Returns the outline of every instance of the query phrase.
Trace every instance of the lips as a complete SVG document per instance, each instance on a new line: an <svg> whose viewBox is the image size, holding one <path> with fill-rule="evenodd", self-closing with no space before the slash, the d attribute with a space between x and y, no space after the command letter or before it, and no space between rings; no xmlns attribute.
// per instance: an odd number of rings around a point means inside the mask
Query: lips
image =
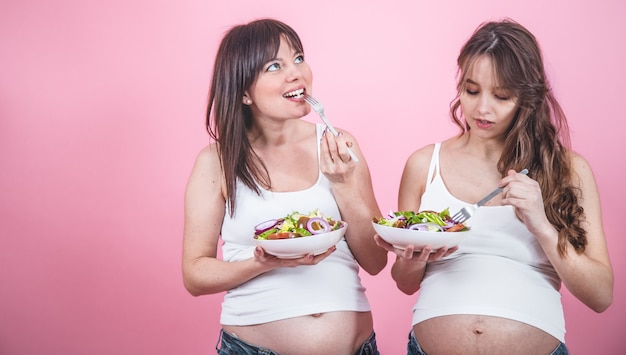
<svg viewBox="0 0 626 355"><path fill-rule="evenodd" d="M493 122L485 120L479 119L475 119L475 122L478 128L480 128L484 129L492 127L494 124Z"/></svg>

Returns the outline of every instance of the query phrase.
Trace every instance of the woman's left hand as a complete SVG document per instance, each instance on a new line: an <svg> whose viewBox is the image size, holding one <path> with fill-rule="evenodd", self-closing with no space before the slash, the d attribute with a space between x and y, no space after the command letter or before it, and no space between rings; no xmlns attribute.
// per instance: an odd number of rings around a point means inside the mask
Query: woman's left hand
<svg viewBox="0 0 626 355"><path fill-rule="evenodd" d="M395 254L399 257L411 261L425 263L439 260L450 255L458 250L458 245L450 248L444 247L434 250L431 246L427 245L420 249L413 245L409 245L403 249L397 248L383 239L380 235L376 234L374 237L376 244L387 251Z"/></svg>
<svg viewBox="0 0 626 355"><path fill-rule="evenodd" d="M320 157L319 162L320 170L330 183L330 188L340 213L342 220L346 221L350 227L345 235L345 239L355 259L362 268L371 275L375 275L383 269L387 262L387 252L376 245L373 236L375 232L371 224L372 216L381 215L373 190L370 173L365 159L362 155L356 138L348 132L339 130L339 136L335 136L326 128L320 142ZM359 160L355 162L350 156L348 148L350 148Z"/></svg>
<svg viewBox="0 0 626 355"><path fill-rule="evenodd" d="M267 253L261 246L257 246L254 251L254 259L261 264L265 266L268 270L285 267L293 267L305 265L316 265L331 254L336 250L336 246L333 246L323 253L317 255L307 254L301 257L293 259L283 259Z"/></svg>

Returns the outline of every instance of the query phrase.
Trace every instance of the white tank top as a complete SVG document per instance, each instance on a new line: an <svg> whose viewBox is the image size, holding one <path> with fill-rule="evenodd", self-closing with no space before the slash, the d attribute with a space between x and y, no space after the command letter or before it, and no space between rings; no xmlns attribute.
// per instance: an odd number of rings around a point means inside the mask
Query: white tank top
<svg viewBox="0 0 626 355"><path fill-rule="evenodd" d="M565 325L560 292L561 281L536 239L516 217L512 206L483 206L477 210L470 221L471 229L457 252L442 260L428 264L417 301L413 308L413 325L433 317L457 314L467 314L497 316L523 322L543 330L564 343ZM440 211L449 207L452 214L470 204L457 199L448 192L439 170L439 143L436 143L428 174L429 179L421 201L420 210L431 210Z"/></svg>
<svg viewBox="0 0 626 355"><path fill-rule="evenodd" d="M251 325L316 313L336 311L370 311L370 306L365 295L365 290L358 275L359 267L343 238L337 245L337 250L328 257L316 265L291 268L279 268L263 274L227 292L222 303L221 324L226 325ZM325 215L340 220L341 216L337 205L330 188L330 183L320 171L317 182L308 189L292 192L272 192L261 188L260 196L240 182L237 182L236 207L234 217L226 214L221 229L223 260L228 261L236 261L252 258L255 247L253 240L254 226L263 221L284 216L294 211L305 213L318 209ZM324 125L316 124L317 142L321 139Z"/></svg>

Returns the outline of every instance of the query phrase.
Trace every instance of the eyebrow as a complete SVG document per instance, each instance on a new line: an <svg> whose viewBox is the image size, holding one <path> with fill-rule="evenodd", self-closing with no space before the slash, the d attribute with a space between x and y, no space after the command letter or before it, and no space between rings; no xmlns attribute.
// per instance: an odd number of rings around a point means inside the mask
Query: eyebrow
<svg viewBox="0 0 626 355"><path fill-rule="evenodd" d="M467 78L466 78L465 82L470 84L479 85L479 84L472 80L473 79Z"/></svg>
<svg viewBox="0 0 626 355"><path fill-rule="evenodd" d="M498 86L493 88L493 90L497 91L498 90L509 92L511 91L511 89L500 86ZM479 86L481 85L477 83L471 79L470 78L466 78L465 83L467 84L471 84Z"/></svg>
<svg viewBox="0 0 626 355"><path fill-rule="evenodd" d="M285 60L281 57L272 57L267 63L279 61L280 62L284 62ZM294 50L292 53L294 58L299 56L302 55L303 57L304 53L300 51Z"/></svg>

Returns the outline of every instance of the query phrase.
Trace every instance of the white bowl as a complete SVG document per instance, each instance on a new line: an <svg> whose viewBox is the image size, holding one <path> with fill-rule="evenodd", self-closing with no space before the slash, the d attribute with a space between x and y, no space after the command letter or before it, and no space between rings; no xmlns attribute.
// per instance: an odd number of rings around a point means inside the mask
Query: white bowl
<svg viewBox="0 0 626 355"><path fill-rule="evenodd" d="M443 232L423 231L392 227L382 225L372 222L374 228L376 232L381 238L395 247L400 249L404 249L410 245L415 246L415 250L419 251L425 246L429 245L434 250L444 247L453 247L461 244L464 239L468 235L467 231L451 232Z"/></svg>
<svg viewBox="0 0 626 355"><path fill-rule="evenodd" d="M283 259L293 259L302 257L310 253L317 255L324 253L330 248L338 243L345 234L348 226L346 222L342 222L343 226L339 229L327 233L323 233L310 236L288 239L266 240L260 240L253 237L254 242L263 248L267 253Z"/></svg>

